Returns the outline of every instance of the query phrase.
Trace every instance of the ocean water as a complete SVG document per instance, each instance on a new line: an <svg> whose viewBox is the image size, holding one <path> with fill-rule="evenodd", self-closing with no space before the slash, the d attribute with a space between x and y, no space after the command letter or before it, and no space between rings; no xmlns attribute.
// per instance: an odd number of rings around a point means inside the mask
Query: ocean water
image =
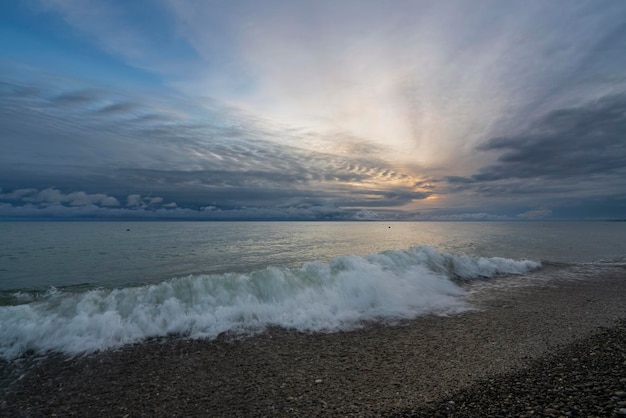
<svg viewBox="0 0 626 418"><path fill-rule="evenodd" d="M579 223L416 223L259 222L0 222L0 357L10 360L28 353L42 354L53 352L78 355L138 342L148 338L172 335L193 338L214 338L225 332L242 335L259 333L271 325L305 331L329 332L353 329L372 321L395 321L429 314L448 315L474 309L468 295L480 289L557 276L556 271L572 276L583 267L586 275L626 264L626 223L597 222Z"/></svg>

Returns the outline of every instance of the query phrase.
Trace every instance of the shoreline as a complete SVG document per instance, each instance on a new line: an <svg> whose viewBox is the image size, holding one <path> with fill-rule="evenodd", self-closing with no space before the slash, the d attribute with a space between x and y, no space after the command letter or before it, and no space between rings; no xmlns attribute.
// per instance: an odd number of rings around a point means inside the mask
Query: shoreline
<svg viewBox="0 0 626 418"><path fill-rule="evenodd" d="M583 280L553 280L546 284L533 284L518 288L493 288L471 301L481 309L449 317L426 316L394 325L373 324L363 329L330 334L316 334L274 329L257 336L232 340L225 337L213 341L172 338L151 341L74 359L51 356L32 365L19 380L13 381L0 403L0 414L10 416L73 416L207 416L378 416L418 414L488 379L524 370L558 350L595 335L604 327L615 328L626 318L626 272L621 268L608 274Z"/></svg>

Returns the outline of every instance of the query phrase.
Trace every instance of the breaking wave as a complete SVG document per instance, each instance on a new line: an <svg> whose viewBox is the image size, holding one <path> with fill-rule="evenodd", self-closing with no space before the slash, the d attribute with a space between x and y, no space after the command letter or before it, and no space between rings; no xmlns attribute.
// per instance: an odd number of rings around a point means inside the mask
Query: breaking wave
<svg viewBox="0 0 626 418"><path fill-rule="evenodd" d="M140 341L147 338L174 335L196 338L214 338L225 332L240 334L258 333L270 325L303 331L334 331L358 328L368 321L410 319L425 314L451 314L472 308L464 299L466 293L457 282L506 274L521 274L540 267L540 263L527 260L518 261L500 258L480 258L437 252L434 248L421 246L405 250L395 250L364 256L340 256L327 263L312 261L296 269L272 267L246 274L230 273L215 275L198 275L176 278L156 284L115 289L98 289L76 292L52 288L44 295L35 298L23 293L14 294L18 301L9 306L0 306L0 357L14 359L28 352L38 353L57 352L72 355L89 353Z"/></svg>

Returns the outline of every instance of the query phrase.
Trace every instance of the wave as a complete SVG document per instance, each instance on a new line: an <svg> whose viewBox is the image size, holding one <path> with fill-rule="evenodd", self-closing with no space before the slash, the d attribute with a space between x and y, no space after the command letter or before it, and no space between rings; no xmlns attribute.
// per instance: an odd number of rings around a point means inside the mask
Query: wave
<svg viewBox="0 0 626 418"><path fill-rule="evenodd" d="M503 274L521 274L540 267L540 263L527 260L518 261L500 258L479 258L438 252L432 247L419 246L406 250L395 250L364 256L340 256L327 263L312 261L296 269L271 267L246 274L197 275L172 279L157 284L116 289L97 289L80 292L69 292L53 288L35 300L22 293L16 294L24 303L0 307L0 356L10 360L30 352L41 354L56 352L72 355L85 354L137 342L147 338L174 335L196 338L214 338L225 332L244 334L261 332L270 325L303 331L337 331L357 328L369 321L409 319L425 314L447 314L461 312L472 307L463 299L466 293L457 281L492 277Z"/></svg>

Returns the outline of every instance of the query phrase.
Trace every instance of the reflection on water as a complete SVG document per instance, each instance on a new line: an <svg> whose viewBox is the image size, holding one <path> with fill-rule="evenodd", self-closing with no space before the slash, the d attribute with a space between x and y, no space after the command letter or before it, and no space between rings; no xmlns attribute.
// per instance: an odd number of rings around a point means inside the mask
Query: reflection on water
<svg viewBox="0 0 626 418"><path fill-rule="evenodd" d="M564 223L410 222L385 223L381 222L155 222L0 222L0 289L46 289L52 286L94 286L117 287L135 283L155 283L170 278L203 273L248 272L269 266L296 267L313 260L327 261L339 255L354 254L359 256L391 249L404 249L419 245L430 245L441 251L479 256L498 257L572 263L622 259L626 256L626 223Z"/></svg>

